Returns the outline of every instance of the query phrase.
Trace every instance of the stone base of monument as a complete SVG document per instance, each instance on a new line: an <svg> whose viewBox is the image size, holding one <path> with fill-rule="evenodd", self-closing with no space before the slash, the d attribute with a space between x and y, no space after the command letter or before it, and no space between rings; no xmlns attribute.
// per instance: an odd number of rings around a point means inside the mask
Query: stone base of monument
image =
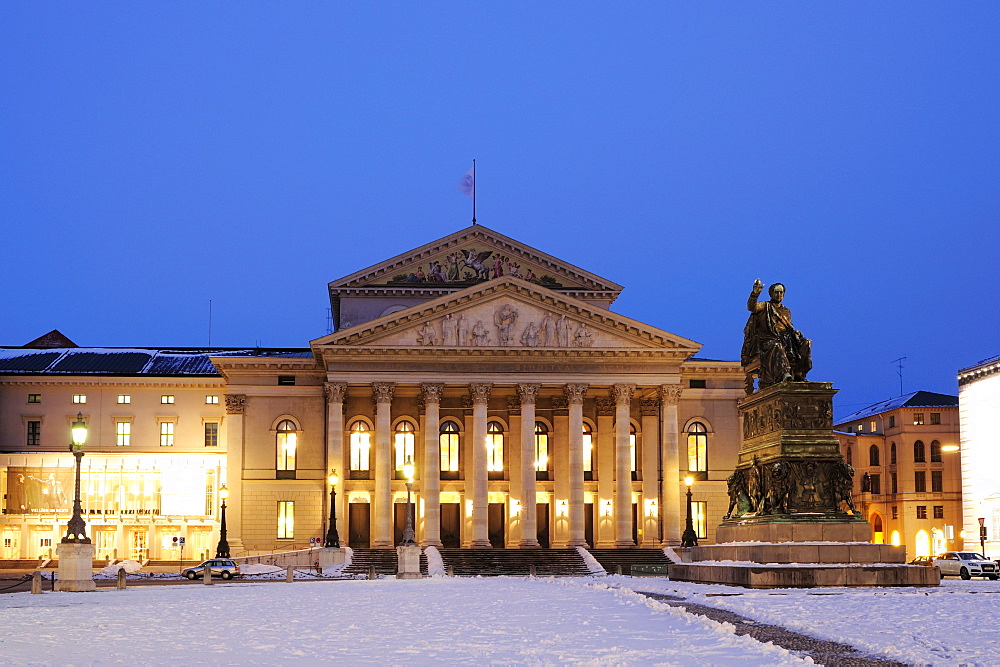
<svg viewBox="0 0 1000 667"><path fill-rule="evenodd" d="M937 568L891 563L861 564L817 564L799 563L789 564L724 561L702 561L669 566L670 580L739 586L755 589L830 587L898 587L937 586L941 582Z"/></svg>
<svg viewBox="0 0 1000 667"><path fill-rule="evenodd" d="M396 576L397 579L418 579L423 578L420 569L420 561L421 549L418 545L406 546L396 546L398 561L398 568Z"/></svg>
<svg viewBox="0 0 1000 667"><path fill-rule="evenodd" d="M97 590L93 575L93 559L95 552L94 544L87 543L79 543L61 542L57 545L58 569L58 579L56 583L56 590L71 592L84 592Z"/></svg>

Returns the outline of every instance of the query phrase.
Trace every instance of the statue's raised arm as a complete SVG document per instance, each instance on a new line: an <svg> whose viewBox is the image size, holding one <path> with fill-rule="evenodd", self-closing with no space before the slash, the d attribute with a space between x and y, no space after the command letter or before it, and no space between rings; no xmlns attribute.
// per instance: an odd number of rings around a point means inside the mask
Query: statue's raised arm
<svg viewBox="0 0 1000 667"><path fill-rule="evenodd" d="M746 306L751 314L744 330L744 342L740 361L748 375L747 392L752 392L752 375L758 375L760 388L788 381L805 381L807 373L812 368L811 353L811 341L803 336L801 332L794 329L790 310L782 304L786 287L781 283L772 284L768 289L770 301L758 301L764 284L758 279L754 284Z"/></svg>

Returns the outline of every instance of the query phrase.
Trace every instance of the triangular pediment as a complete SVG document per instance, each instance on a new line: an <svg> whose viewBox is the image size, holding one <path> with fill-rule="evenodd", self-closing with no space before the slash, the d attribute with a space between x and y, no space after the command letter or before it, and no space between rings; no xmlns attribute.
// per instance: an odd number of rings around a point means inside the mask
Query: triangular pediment
<svg viewBox="0 0 1000 667"><path fill-rule="evenodd" d="M560 294L520 279L507 276L417 305L329 335L311 342L313 347L338 346L385 348L401 348L412 347L471 350L480 349L532 349L670 350L688 356L697 352L700 344L577 299Z"/></svg>
<svg viewBox="0 0 1000 667"><path fill-rule="evenodd" d="M609 294L612 301L623 288L617 284L479 225L475 225L330 283L331 292L361 288L438 288L451 291L464 288L503 276L512 276L543 287L570 291Z"/></svg>

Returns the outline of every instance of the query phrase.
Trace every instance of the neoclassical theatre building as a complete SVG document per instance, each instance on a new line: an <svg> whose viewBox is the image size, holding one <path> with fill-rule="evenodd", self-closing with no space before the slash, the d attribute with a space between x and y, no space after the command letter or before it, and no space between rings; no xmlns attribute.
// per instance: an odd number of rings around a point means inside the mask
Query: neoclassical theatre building
<svg viewBox="0 0 1000 667"><path fill-rule="evenodd" d="M91 428L84 473L84 507L99 553L177 559L175 536L186 537L200 554L217 538L219 485L228 486L228 539L235 555L301 548L325 534L330 513L330 471L337 470L335 510L342 542L356 548L395 546L401 539L408 498L402 465L411 459L416 469L412 492L417 540L425 545L471 548L599 547L678 545L685 520L685 477L693 477L693 522L700 537L710 542L728 504L725 480L735 465L739 441L737 402L744 392L739 362L698 359L698 343L610 310L623 287L484 227L473 226L328 284L335 331L298 350L178 350L75 348L64 339L0 350L0 475L6 500L0 526L5 558L44 556L44 536L58 539L67 515L65 504L37 501L55 480L71 491L68 425L81 412Z"/></svg>

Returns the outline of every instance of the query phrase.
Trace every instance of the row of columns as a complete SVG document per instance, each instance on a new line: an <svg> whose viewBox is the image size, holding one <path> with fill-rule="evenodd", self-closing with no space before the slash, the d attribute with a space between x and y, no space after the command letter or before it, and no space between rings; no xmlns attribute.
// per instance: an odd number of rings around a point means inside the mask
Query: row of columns
<svg viewBox="0 0 1000 667"><path fill-rule="evenodd" d="M375 408L375 449L374 528L372 547L392 548L392 475L391 404L396 384L388 382L375 382L371 385ZM616 547L634 546L631 521L632 493L630 439L631 404L636 385L616 384L610 388L615 405L615 456L614 507L614 543ZM472 507L472 548L490 548L488 515L487 408L493 385L489 383L473 383L468 385L472 406L472 476L470 480ZM568 504L569 534L568 546L585 546L583 446L583 403L589 384L565 384L563 390L568 402L569 467L570 482ZM521 533L520 548L537 548L536 475L532 463L535 459L535 404L541 384L521 383L516 385L521 407ZM679 474L679 442L677 405L680 395L680 385L661 386L662 480L661 498L666 507L679 509L680 492L676 482ZM344 404L347 388L346 383L326 383L327 412L327 454L329 462L344 461ZM424 442L424 466L440 465L440 403L444 388L442 383L421 383L425 411ZM421 493L424 503L425 526L423 545L440 547L440 476L432 466L421 475ZM680 529L675 521L664 526L664 544L680 544ZM343 498L344 475L340 477L338 497Z"/></svg>

